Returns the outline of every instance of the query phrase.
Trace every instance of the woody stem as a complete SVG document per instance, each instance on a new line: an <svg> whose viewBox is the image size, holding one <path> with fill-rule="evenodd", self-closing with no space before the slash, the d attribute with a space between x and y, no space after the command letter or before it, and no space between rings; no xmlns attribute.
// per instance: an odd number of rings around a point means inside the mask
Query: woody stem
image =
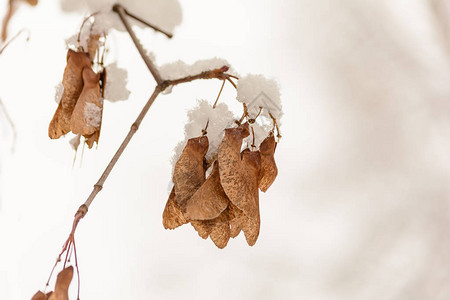
<svg viewBox="0 0 450 300"><path fill-rule="evenodd" d="M136 36L129 23L126 19L126 12L124 8L124 7L119 4L115 4L113 7L113 11L117 13L119 16L128 33L133 41L138 51L148 68L158 85L160 85L163 81L156 67L149 57L146 55L145 51Z"/></svg>

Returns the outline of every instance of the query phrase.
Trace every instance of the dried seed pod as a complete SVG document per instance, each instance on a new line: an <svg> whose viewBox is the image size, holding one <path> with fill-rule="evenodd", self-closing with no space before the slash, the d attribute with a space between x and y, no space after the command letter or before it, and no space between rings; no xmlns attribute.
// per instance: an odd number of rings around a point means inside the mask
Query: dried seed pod
<svg viewBox="0 0 450 300"><path fill-rule="evenodd" d="M56 139L63 135L67 134L70 130L70 120L74 109L83 88L83 83L82 72L85 67L90 67L91 64L88 53L80 52L76 52L70 49L69 48L67 56L67 64L64 73L62 82L64 89L60 103L49 127L49 138Z"/></svg>
<svg viewBox="0 0 450 300"><path fill-rule="evenodd" d="M266 192L271 185L274 181L277 176L278 171L274 156L275 149L277 144L275 140L274 135L271 133L269 137L268 137L262 142L260 146L261 162L261 169L259 175L259 187L261 191Z"/></svg>
<svg viewBox="0 0 450 300"><path fill-rule="evenodd" d="M32 298L31 300L45 300L49 299L47 297L47 295L40 291L38 291Z"/></svg>
<svg viewBox="0 0 450 300"><path fill-rule="evenodd" d="M259 235L260 227L259 201L258 180L258 174L260 173L261 165L261 160L259 151L250 151L250 149L245 149L242 153L242 161L245 169L247 173L248 192L252 194L251 198L254 199L254 208L257 213L255 215L251 215L245 214L245 218L243 218L241 223L247 242L250 246L254 245Z"/></svg>
<svg viewBox="0 0 450 300"><path fill-rule="evenodd" d="M230 201L245 213L248 217L255 217L258 213L257 203L258 201L258 175L250 174L242 160L240 150L242 143L242 139L249 135L248 124L244 124L237 128L226 129L224 138L219 148L218 157L221 182L223 188Z"/></svg>
<svg viewBox="0 0 450 300"><path fill-rule="evenodd" d="M55 289L48 299L51 300L68 300L68 289L70 284L73 277L73 267L71 266L62 270L58 275L56 280Z"/></svg>
<svg viewBox="0 0 450 300"><path fill-rule="evenodd" d="M92 62L93 62L95 58L95 54L96 54L100 45L99 41L100 37L100 35L98 34L91 34L89 37L87 45L89 56Z"/></svg>
<svg viewBox="0 0 450 300"><path fill-rule="evenodd" d="M229 240L231 235L229 222L225 222L227 223L219 223L215 225L212 229L210 233L210 237L211 239L217 247L221 249L225 248Z"/></svg>
<svg viewBox="0 0 450 300"><path fill-rule="evenodd" d="M83 69L82 75L84 84L83 89L77 102L72 114L70 124L71 129L74 134L80 134L86 137L92 136L100 130L101 121L102 119L103 103L103 99L100 98L100 93L99 76L89 67Z"/></svg>
<svg viewBox="0 0 450 300"><path fill-rule="evenodd" d="M217 160L213 165L213 169L210 175L197 191L193 195L190 199L187 200L184 214L187 219L198 220L209 220L217 217L227 208L229 201L220 183L219 168Z"/></svg>
<svg viewBox="0 0 450 300"><path fill-rule="evenodd" d="M230 234L232 238L234 238L238 236L242 229L242 223L244 222L243 218L246 218L245 214L241 210L231 203L230 202L229 207L230 211L232 212L234 216L230 221Z"/></svg>
<svg viewBox="0 0 450 300"><path fill-rule="evenodd" d="M211 220L200 221L192 220L191 224L198 233L201 238L206 239L209 235L212 240L218 248L224 248L227 244L230 238L230 221L233 217L229 209L225 209L218 217Z"/></svg>
<svg viewBox="0 0 450 300"><path fill-rule="evenodd" d="M205 181L204 158L209 146L209 142L207 136L203 136L189 139L179 159L175 165L174 170L173 179L176 197L175 198L176 203L178 204L182 212L184 212L187 200L196 192Z"/></svg>
<svg viewBox="0 0 450 300"><path fill-rule="evenodd" d="M165 229L174 229L182 225L187 223L178 205L175 200L176 195L175 194L175 190L173 187L163 212L163 225Z"/></svg>

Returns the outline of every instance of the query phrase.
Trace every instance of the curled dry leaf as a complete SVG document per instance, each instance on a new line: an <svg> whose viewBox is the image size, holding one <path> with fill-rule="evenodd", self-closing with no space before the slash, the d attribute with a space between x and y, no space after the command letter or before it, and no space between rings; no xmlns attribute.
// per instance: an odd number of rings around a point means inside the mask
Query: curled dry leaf
<svg viewBox="0 0 450 300"><path fill-rule="evenodd" d="M182 225L187 223L187 222L175 200L175 188L172 188L170 195L163 212L163 225L165 229L174 229Z"/></svg>
<svg viewBox="0 0 450 300"><path fill-rule="evenodd" d="M193 195L190 199L187 200L185 208L185 216L187 219L198 220L209 220L217 217L227 208L229 201L220 183L219 168L219 163L216 161L213 166L213 169L210 175L197 191Z"/></svg>
<svg viewBox="0 0 450 300"><path fill-rule="evenodd" d="M92 146L94 141L98 142L103 108L103 99L100 98L100 94L99 75L94 72L90 67L85 67L82 72L84 86L72 114L70 122L70 128L74 134L80 134L88 139L96 134L97 140L95 138L91 138L91 144L88 143L90 149Z"/></svg>
<svg viewBox="0 0 450 300"><path fill-rule="evenodd" d="M175 165L174 170L173 179L175 191L175 201L179 206L182 212L184 212L187 201L200 187L205 181L205 177L204 158L207 152L209 146L209 142L207 136L203 136L189 139L179 159Z"/></svg>
<svg viewBox="0 0 450 300"><path fill-rule="evenodd" d="M276 142L273 134L271 133L269 137L268 137L262 142L260 146L261 162L261 169L259 175L259 187L261 191L266 192L271 185L274 181L277 175L278 171L276 163L274 158L274 154L276 146Z"/></svg>
<svg viewBox="0 0 450 300"><path fill-rule="evenodd" d="M73 111L83 88L83 80L82 73L84 68L90 68L91 65L88 53L74 51L69 48L67 56L67 64L64 73L62 82L64 89L60 102L53 118L49 126L49 138L56 139L63 135L67 134L71 130L70 126L70 122Z"/></svg>

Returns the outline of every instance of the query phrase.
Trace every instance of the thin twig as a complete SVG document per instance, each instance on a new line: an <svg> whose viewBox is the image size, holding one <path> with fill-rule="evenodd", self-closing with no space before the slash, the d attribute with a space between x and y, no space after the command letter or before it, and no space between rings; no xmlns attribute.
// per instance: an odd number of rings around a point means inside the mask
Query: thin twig
<svg viewBox="0 0 450 300"><path fill-rule="evenodd" d="M166 31L140 18L133 14L132 14L125 9L124 10L125 14L139 22L155 30L156 31L161 33L165 35L169 38L173 38L173 34Z"/></svg>
<svg viewBox="0 0 450 300"><path fill-rule="evenodd" d="M119 4L115 4L113 7L113 11L117 13L130 36L134 43L137 49L148 68L158 85L160 85L163 81L156 67L149 57L146 55L145 51L136 36L125 16L126 14L124 7Z"/></svg>
<svg viewBox="0 0 450 300"><path fill-rule="evenodd" d="M6 48L23 32L27 32L27 41L29 40L30 34L28 29L22 29L18 32L10 39L0 48L0 56Z"/></svg>
<svg viewBox="0 0 450 300"><path fill-rule="evenodd" d="M226 81L224 79L221 87L221 88L217 97L214 103L212 108L215 109L216 106L223 90L224 86Z"/></svg>
<svg viewBox="0 0 450 300"><path fill-rule="evenodd" d="M13 139L12 143L11 152L14 152L16 142L17 138L17 132L14 124L4 104L2 100L0 98L0 107L3 111L7 121L9 124L13 133Z"/></svg>

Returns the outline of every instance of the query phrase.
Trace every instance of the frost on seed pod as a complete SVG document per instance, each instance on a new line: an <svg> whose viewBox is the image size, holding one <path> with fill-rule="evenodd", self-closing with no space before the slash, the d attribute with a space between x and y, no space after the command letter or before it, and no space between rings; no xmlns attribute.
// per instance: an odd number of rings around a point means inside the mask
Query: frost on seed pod
<svg viewBox="0 0 450 300"><path fill-rule="evenodd" d="M88 53L74 51L69 48L67 56L67 64L64 73L62 82L64 89L59 105L49 126L48 134L51 139L56 139L70 132L70 122L73 111L83 88L83 80L82 73L84 68L86 67L90 68L91 64Z"/></svg>
<svg viewBox="0 0 450 300"><path fill-rule="evenodd" d="M166 204L165 208L163 212L163 225L165 229L174 229L182 225L187 223L187 222L175 200L175 188L173 187L168 200Z"/></svg>
<svg viewBox="0 0 450 300"><path fill-rule="evenodd" d="M185 210L186 203L205 181L205 176L204 159L208 149L209 144L208 139L205 135L200 137L189 139L181 155L174 168L173 179L175 191L175 201L179 206L183 213Z"/></svg>
<svg viewBox="0 0 450 300"><path fill-rule="evenodd" d="M261 170L259 174L259 187L261 191L266 192L267 190L272 184L275 180L278 172L277 166L274 158L274 154L276 147L276 141L272 132L269 137L268 137L262 142L260 146L261 162Z"/></svg>
<svg viewBox="0 0 450 300"><path fill-rule="evenodd" d="M100 95L99 75L94 72L90 67L85 67L82 72L83 82L83 88L72 114L70 124L71 131L75 134L80 134L84 136L89 147L92 148L94 142L98 142L99 133L102 119L103 105L103 100Z"/></svg>

